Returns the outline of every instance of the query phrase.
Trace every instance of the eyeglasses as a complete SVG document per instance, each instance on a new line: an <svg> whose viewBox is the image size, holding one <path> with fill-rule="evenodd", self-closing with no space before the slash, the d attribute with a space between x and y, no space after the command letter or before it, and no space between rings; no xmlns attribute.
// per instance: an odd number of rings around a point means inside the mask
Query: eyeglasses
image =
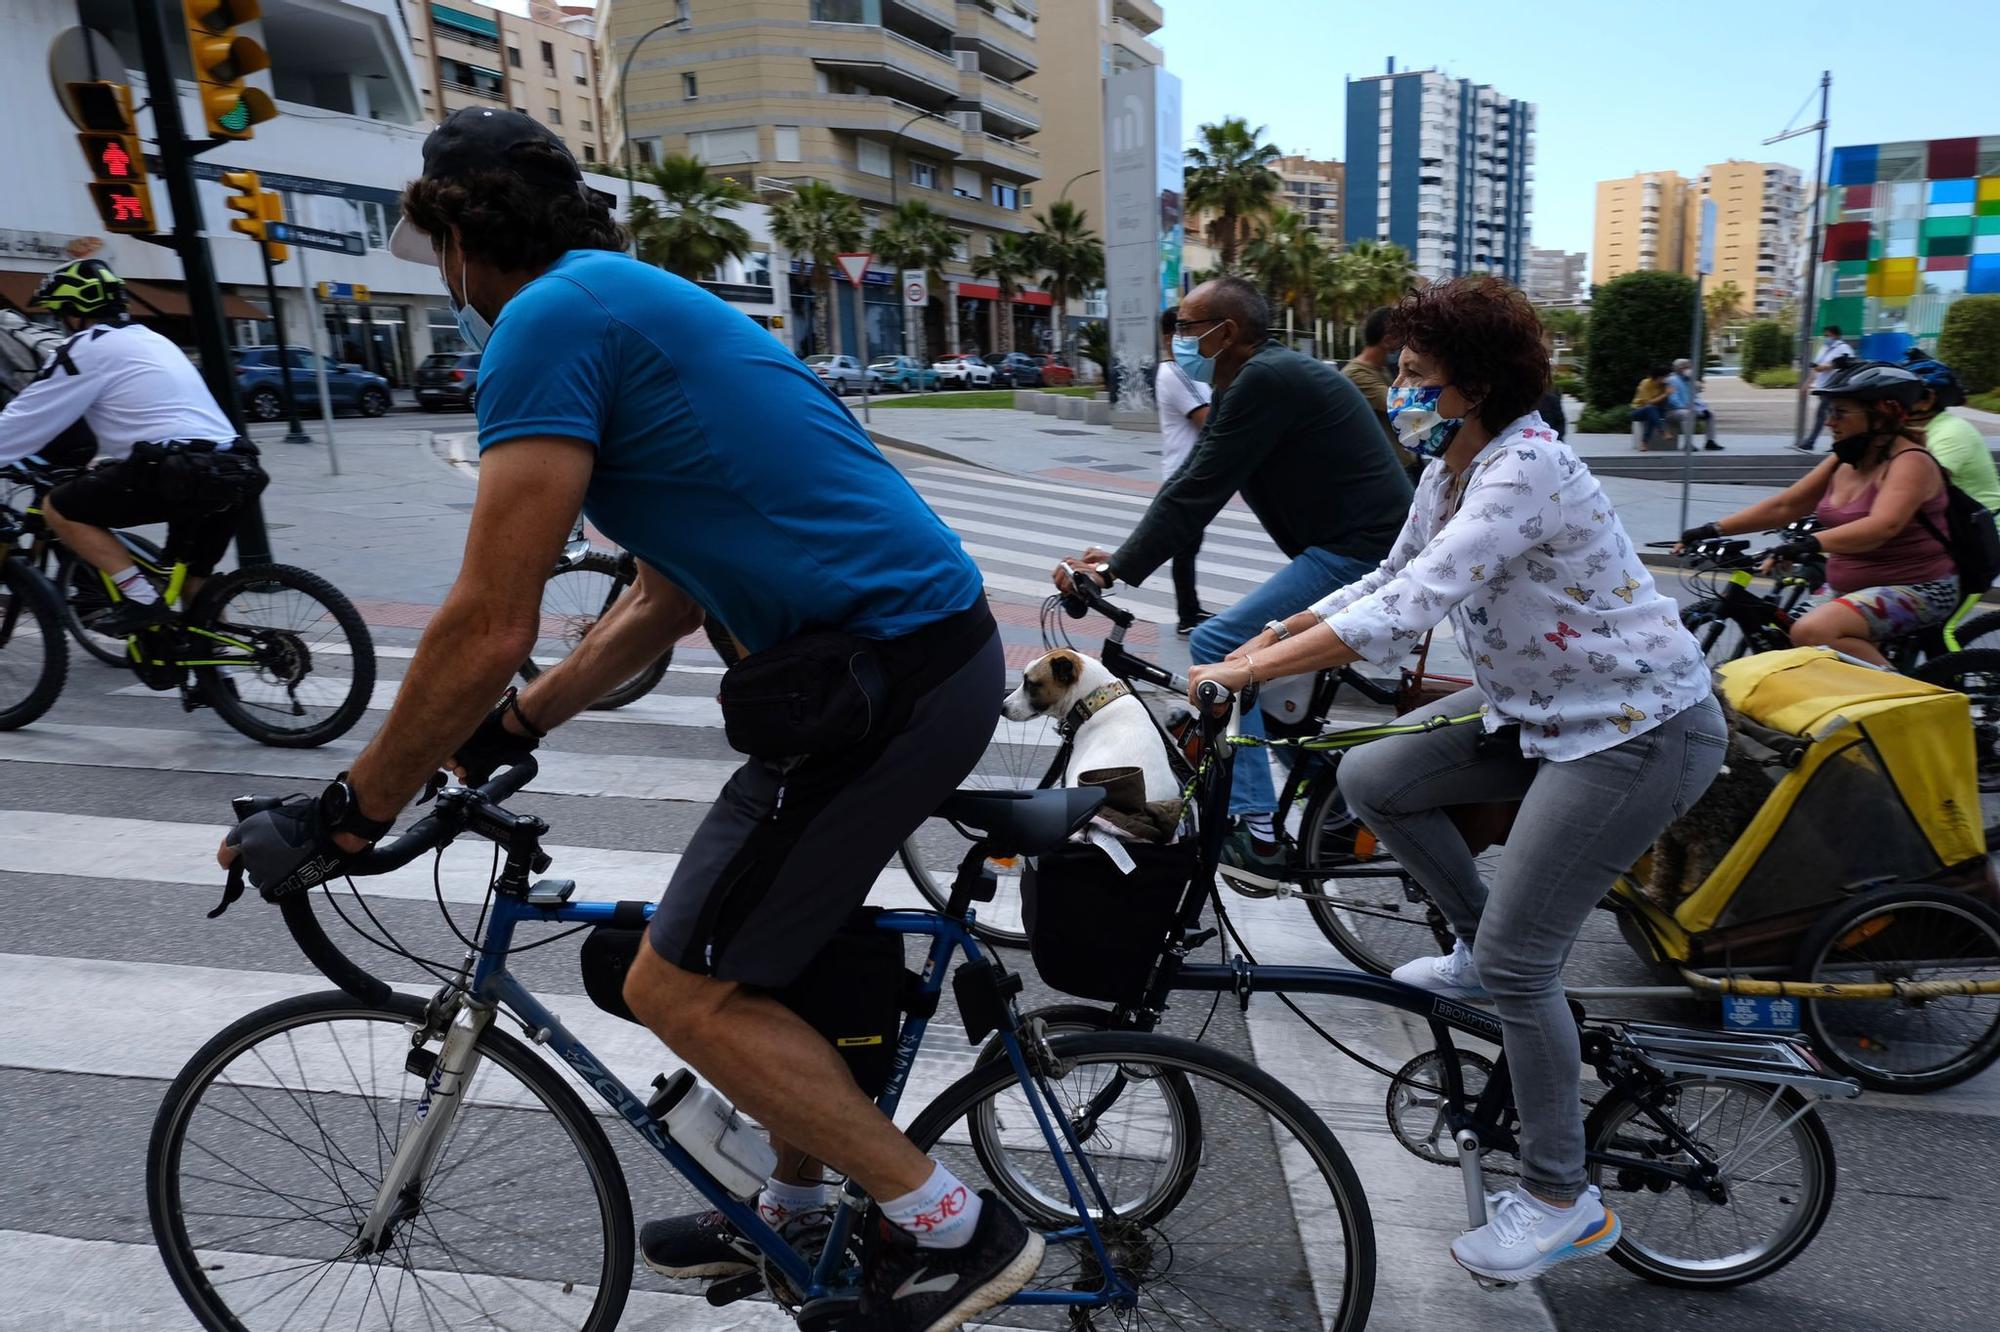
<svg viewBox="0 0 2000 1332"><path fill-rule="evenodd" d="M1222 317L1191 321L1177 321L1174 326L1175 334L1184 335L1203 327L1211 327L1225 321Z"/></svg>

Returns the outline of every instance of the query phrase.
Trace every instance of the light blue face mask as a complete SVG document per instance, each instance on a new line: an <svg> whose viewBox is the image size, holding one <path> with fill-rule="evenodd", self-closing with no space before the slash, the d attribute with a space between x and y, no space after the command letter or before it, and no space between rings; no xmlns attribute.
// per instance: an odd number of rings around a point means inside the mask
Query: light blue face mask
<svg viewBox="0 0 2000 1332"><path fill-rule="evenodd" d="M469 304L461 305L452 295L447 282L447 297L461 335L474 350L483 352L492 331L491 323ZM466 261L462 250L461 255L461 290L466 290Z"/></svg>
<svg viewBox="0 0 2000 1332"><path fill-rule="evenodd" d="M1389 389L1386 410L1403 446L1411 452L1425 458L1439 458L1447 451L1463 423L1463 418L1443 418L1436 409L1445 386L1398 387Z"/></svg>
<svg viewBox="0 0 2000 1332"><path fill-rule="evenodd" d="M1199 335L1175 335L1172 340L1172 351L1177 364L1194 381L1205 384L1212 383L1215 365L1215 357L1203 355L1199 349L1207 334Z"/></svg>

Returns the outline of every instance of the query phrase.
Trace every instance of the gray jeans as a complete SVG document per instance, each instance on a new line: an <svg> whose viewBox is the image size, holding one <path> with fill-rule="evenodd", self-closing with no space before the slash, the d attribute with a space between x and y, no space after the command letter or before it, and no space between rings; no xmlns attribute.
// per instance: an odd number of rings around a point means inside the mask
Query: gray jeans
<svg viewBox="0 0 2000 1332"><path fill-rule="evenodd" d="M1349 806L1435 901L1458 936L1472 943L1481 980L1492 996L1504 1029L1504 1046L1522 1126L1520 1140L1524 1179L1536 1194L1554 1200L1574 1199L1586 1187L1578 1034L1561 986L1562 967L1586 919L1617 878L1639 860L1668 824L1701 798L1722 765L1728 735L1719 707L1712 698L1645 733L1583 758L1559 762L1526 760L1514 745L1481 744L1476 724L1393 737L1359 747L1342 758L1338 779ZM1489 801L1521 803L1490 890L1443 807ZM1469 713L1486 700L1470 688L1406 718Z"/></svg>

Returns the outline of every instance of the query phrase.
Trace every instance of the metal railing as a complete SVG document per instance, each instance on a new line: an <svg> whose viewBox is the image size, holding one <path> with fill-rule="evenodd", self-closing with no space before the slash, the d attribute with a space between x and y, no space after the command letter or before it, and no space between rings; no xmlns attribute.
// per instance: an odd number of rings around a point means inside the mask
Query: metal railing
<svg viewBox="0 0 2000 1332"><path fill-rule="evenodd" d="M447 79L439 81L442 88L500 101L505 101L505 93L503 89L463 83Z"/></svg>

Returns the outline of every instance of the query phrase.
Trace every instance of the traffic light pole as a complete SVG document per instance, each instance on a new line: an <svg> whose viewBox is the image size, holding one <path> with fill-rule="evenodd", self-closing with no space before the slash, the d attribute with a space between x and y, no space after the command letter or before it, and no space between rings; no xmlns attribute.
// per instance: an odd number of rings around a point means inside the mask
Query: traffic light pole
<svg viewBox="0 0 2000 1332"><path fill-rule="evenodd" d="M174 220L173 245L182 260L194 335L204 378L216 400L241 433L243 426L215 275L202 231L202 217L192 168L193 156L182 119L178 87L169 58L168 10L162 0L133 0L149 101ZM272 555L260 501L253 499L242 511L236 535L239 563L246 565L271 563Z"/></svg>
<svg viewBox="0 0 2000 1332"><path fill-rule="evenodd" d="M310 444L313 440L303 431L295 394L281 308L268 244L259 241L258 248L262 260L265 284L274 328L274 336L278 351L280 372L289 421L289 431L285 438L285 443Z"/></svg>

